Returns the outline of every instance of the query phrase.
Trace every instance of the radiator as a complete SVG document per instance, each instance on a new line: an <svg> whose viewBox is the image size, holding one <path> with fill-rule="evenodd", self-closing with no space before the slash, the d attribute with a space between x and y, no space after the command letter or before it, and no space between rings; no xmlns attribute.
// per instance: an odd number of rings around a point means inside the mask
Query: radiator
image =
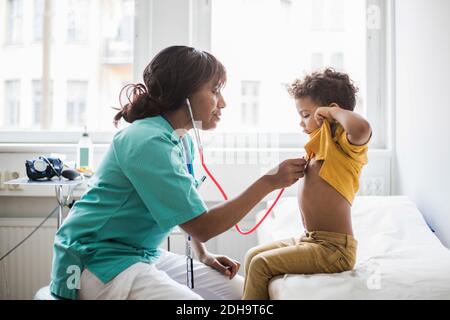
<svg viewBox="0 0 450 320"><path fill-rule="evenodd" d="M49 284L53 251L53 241L56 230L56 219L50 219L24 243L6 258L0 262L0 300L19 299L33 299L34 295L38 289ZM38 224L42 222L43 218L0 218L0 257L8 251L29 234Z"/></svg>

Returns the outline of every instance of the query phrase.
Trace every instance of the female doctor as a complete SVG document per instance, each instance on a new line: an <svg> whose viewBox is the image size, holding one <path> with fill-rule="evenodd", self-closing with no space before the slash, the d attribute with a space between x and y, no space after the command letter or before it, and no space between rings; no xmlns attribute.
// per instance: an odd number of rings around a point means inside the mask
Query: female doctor
<svg viewBox="0 0 450 320"><path fill-rule="evenodd" d="M280 188L290 186L303 176L305 161L301 159L290 159L279 164L276 169L258 179L236 198L224 202L212 208L207 207L196 189L197 184L190 166L194 152L192 139L185 133L193 127L188 100L195 120L205 130L214 129L220 120L222 110L226 105L220 91L226 80L226 73L222 64L211 54L184 46L173 46L165 49L155 56L143 73L144 84L126 86L128 102L114 118L115 125L121 118L132 124L116 134L96 173L95 179L90 188L72 208L67 218L55 236L51 289L53 296L70 299L241 299L244 279L237 274L240 264L226 256L209 253L203 243L233 227L259 202L269 193ZM159 249L160 244L176 225L192 236L192 245L200 261L194 260L195 285L192 290L186 286L186 257Z"/></svg>

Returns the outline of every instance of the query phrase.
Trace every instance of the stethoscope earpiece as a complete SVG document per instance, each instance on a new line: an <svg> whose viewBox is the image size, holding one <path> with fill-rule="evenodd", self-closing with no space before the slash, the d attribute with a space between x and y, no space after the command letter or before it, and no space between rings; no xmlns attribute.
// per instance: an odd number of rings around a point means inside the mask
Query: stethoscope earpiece
<svg viewBox="0 0 450 320"><path fill-rule="evenodd" d="M194 133L198 148L199 148L199 152L202 158L203 156L203 148L199 133L193 115L192 107L190 102L189 98L190 97L186 98L186 103L188 107L189 112L193 127Z"/></svg>

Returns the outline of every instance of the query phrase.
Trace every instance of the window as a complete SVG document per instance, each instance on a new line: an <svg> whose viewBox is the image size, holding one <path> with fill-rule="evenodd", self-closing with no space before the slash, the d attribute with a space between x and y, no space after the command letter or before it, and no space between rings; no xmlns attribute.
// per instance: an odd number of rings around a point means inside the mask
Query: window
<svg viewBox="0 0 450 320"><path fill-rule="evenodd" d="M108 14L113 15L116 20L114 24L110 24L109 20L104 20L104 48L103 57L104 61L108 61L111 63L132 63L131 59L133 55L134 22L134 0L125 0L120 3L119 8L114 9L121 12L123 14L118 15L112 11Z"/></svg>
<svg viewBox="0 0 450 320"><path fill-rule="evenodd" d="M311 23L311 31L317 31L324 30L324 24L325 18L324 16L325 0L317 0L311 2L312 6L311 7L311 18L312 16Z"/></svg>
<svg viewBox="0 0 450 320"><path fill-rule="evenodd" d="M42 107L43 103L43 92L42 81L40 80L33 80L32 86L33 94L33 102L32 102L34 107L33 110L32 127L38 128L40 126L42 119L43 114L42 114L44 111ZM51 83L50 96L49 95L50 101L50 109L52 109L53 88L53 83Z"/></svg>
<svg viewBox="0 0 450 320"><path fill-rule="evenodd" d="M304 8L307 9L307 2L310 1L311 3L311 31L345 31L345 25L346 3L349 0L307 0L309 1L302 0Z"/></svg>
<svg viewBox="0 0 450 320"><path fill-rule="evenodd" d="M271 0L252 1L244 0L226 1L212 0L211 5L211 50L226 66L229 78L223 94L230 107L222 112L222 122L218 128L224 132L243 131L292 133L302 137L295 146L301 147L307 139L307 135L301 135L299 127L299 117L296 112L294 102L289 96L283 84L290 84L296 78L302 78L308 73L330 66L338 71L347 72L359 88L356 111L367 117L367 77L380 76L367 74L366 67L368 63L366 18L367 12L365 1L338 0L299 0L295 1ZM251 79L258 83L259 93L257 97L249 95L245 90L241 90L232 83L238 82L245 86L251 85L245 79ZM371 101L373 108L377 108L377 101ZM228 22L232 15L233 23Z"/></svg>
<svg viewBox="0 0 450 320"><path fill-rule="evenodd" d="M89 131L104 132L111 138L114 129L112 121L118 102L118 94L123 86L131 82L141 81L142 71L152 57L163 48L175 43L189 45L212 52L227 68L228 80L223 92L228 107L222 114L222 121L213 135L267 132L276 133L282 147L301 147L304 141L299 139L299 119L292 100L287 94L286 85L310 72L329 66L348 73L360 89L355 110L368 118L373 128L372 147L387 147L387 67L389 60L387 42L392 7L381 0L354 1L350 0L194 0L151 1L143 0L31 0L35 5L27 6L23 0L0 0L0 11L7 15L0 27L7 44L13 38L23 42L20 46L0 46L0 84L15 78L21 83L20 102L3 105L7 99L0 99L0 130L7 134L1 137L1 141L41 141L54 142L59 136L45 131L72 131L75 138L86 123ZM28 118L38 106L33 103L32 81L44 78L52 78L54 92L42 107L41 120L39 139L29 131L36 127ZM52 40L31 44L34 32L37 36L43 31L32 30L33 26L43 24L47 18L52 29L41 37ZM42 15L42 2L51 1L52 15ZM11 114L16 114L16 125L11 126L9 119ZM43 65L43 55L49 62L47 67ZM0 85L0 96L5 96L2 91L5 86ZM24 55L30 58L25 60L17 58ZM76 112L84 112L84 116L76 116ZM11 108L21 108L14 113ZM30 17L29 24L24 17Z"/></svg>
<svg viewBox="0 0 450 320"><path fill-rule="evenodd" d="M4 124L5 127L12 127L17 126L20 122L20 114L21 110L20 105L21 101L20 100L20 80L9 80L4 82L5 103L6 109L5 107Z"/></svg>
<svg viewBox="0 0 450 320"><path fill-rule="evenodd" d="M48 5L48 9L50 13L51 17L50 16L50 21L54 20L54 11L53 9L56 4L54 0L34 0L33 25L33 38L34 42L39 42L43 40L44 26L44 22L45 22L44 18L46 9L44 5ZM51 40L53 41L54 37L52 36Z"/></svg>
<svg viewBox="0 0 450 320"><path fill-rule="evenodd" d="M7 44L18 44L22 42L22 35L23 13L23 0L7 0L7 13L8 11L7 17L8 21L7 32Z"/></svg>
<svg viewBox="0 0 450 320"><path fill-rule="evenodd" d="M88 38L89 22L89 12L90 14L89 5L89 0L69 0L67 8L67 41L70 43L83 43L87 42Z"/></svg>
<svg viewBox="0 0 450 320"><path fill-rule="evenodd" d="M46 131L72 131L75 138L64 142L75 141L85 124L90 132L112 132L114 128L112 120L116 111L111 108L119 105L118 94L124 85L133 82L134 47L134 30L135 0L0 0L1 23L0 30L7 40L7 44L20 42L21 46L0 46L0 130L8 135L2 135L1 141L54 142L58 135L52 134L45 135ZM51 91L44 94L48 98L44 104L42 80L50 83L43 87ZM45 3L49 4L51 15L45 15ZM47 22L51 29L44 35L44 25ZM34 134L37 129L42 131L38 135ZM43 41L49 37L52 41ZM26 17L30 17L29 21L25 21Z"/></svg>
<svg viewBox="0 0 450 320"><path fill-rule="evenodd" d="M332 53L330 59L330 66L337 70L337 71L344 72L345 72L344 61L344 54L340 52L336 52L338 53Z"/></svg>
<svg viewBox="0 0 450 320"><path fill-rule="evenodd" d="M346 4L347 5L345 0L327 0L329 1L328 6L329 9L328 13L329 15L328 20L330 21L329 30L332 31L345 31L345 26L346 12L348 11L352 11L351 8L346 8Z"/></svg>
<svg viewBox="0 0 450 320"><path fill-rule="evenodd" d="M33 83L33 102L34 106L33 119L33 126L39 125L41 121L42 117L43 108L42 107L43 101L42 86L42 82L39 80L34 80Z"/></svg>
<svg viewBox="0 0 450 320"><path fill-rule="evenodd" d="M70 127L76 127L80 125L86 125L86 115L87 95L88 81L69 81L67 84L67 94L66 117L66 124Z"/></svg>
<svg viewBox="0 0 450 320"><path fill-rule="evenodd" d="M44 0L34 0L34 24L33 28L34 38L35 41L42 41L43 32L44 16L44 4L45 6Z"/></svg>
<svg viewBox="0 0 450 320"><path fill-rule="evenodd" d="M318 70L324 67L324 58L322 53L318 52L313 52L311 55L311 70Z"/></svg>
<svg viewBox="0 0 450 320"><path fill-rule="evenodd" d="M257 81L242 81L241 85L242 91L241 100L242 110L241 125L254 125L258 123L259 111L259 90L260 83Z"/></svg>

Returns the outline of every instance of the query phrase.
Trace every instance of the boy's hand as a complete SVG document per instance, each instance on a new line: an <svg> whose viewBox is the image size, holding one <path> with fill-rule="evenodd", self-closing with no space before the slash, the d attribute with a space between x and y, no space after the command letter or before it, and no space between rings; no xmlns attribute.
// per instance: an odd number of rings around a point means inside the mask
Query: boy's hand
<svg viewBox="0 0 450 320"><path fill-rule="evenodd" d="M335 121L335 119L333 116L333 112L335 109L340 107L336 104L334 103L329 106L331 107L318 107L315 112L314 117L318 125L321 126L323 122L324 119L326 119L331 123Z"/></svg>

